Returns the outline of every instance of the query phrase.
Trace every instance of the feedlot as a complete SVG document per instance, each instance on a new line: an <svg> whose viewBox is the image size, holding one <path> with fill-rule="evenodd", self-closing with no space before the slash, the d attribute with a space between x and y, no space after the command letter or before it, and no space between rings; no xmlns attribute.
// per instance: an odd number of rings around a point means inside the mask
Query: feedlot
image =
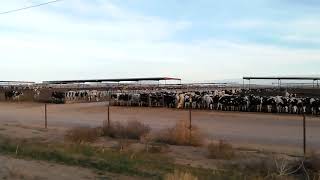
<svg viewBox="0 0 320 180"><path fill-rule="evenodd" d="M236 112L206 111L202 111L192 110L192 124L198 127L206 136L208 141L213 140L227 140L236 146L276 151L301 153L303 132L302 125L302 115L258 113ZM66 104L48 104L48 127L63 130L74 127L85 126L91 126L93 127L102 125L103 121L107 119L107 108L106 103L98 103ZM190 119L188 110L183 110L163 108L121 107L112 107L110 109L110 118L112 122L119 121L137 120L151 126L153 133L170 127L180 120ZM0 103L0 123L2 126L7 125L16 125L28 127L44 127L44 104L38 103L3 103ZM312 117L307 117L307 146L308 150L320 150L320 117ZM14 135L19 136L23 136L22 128Z"/></svg>

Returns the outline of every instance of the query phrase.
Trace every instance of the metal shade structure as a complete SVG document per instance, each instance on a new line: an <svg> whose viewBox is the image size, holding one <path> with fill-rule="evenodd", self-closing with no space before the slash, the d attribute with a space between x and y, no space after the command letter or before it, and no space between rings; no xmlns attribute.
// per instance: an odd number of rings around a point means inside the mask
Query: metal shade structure
<svg viewBox="0 0 320 180"><path fill-rule="evenodd" d="M250 88L250 81L252 80L278 80L278 86L280 89L281 85L281 80L299 80L303 81L304 80L308 80L313 81L313 89L315 86L315 81L318 88L319 87L319 83L320 77L306 76L302 77L296 76L298 77L290 76L277 76L271 77L273 76L261 77L252 77L246 76L248 77L243 77L243 81L246 80L248 80L249 82L249 90ZM243 83L243 88L244 86L244 81Z"/></svg>
<svg viewBox="0 0 320 180"><path fill-rule="evenodd" d="M128 78L110 79L96 79L78 80L71 80L53 81L43 81L43 84L63 84L80 83L94 83L111 82L118 82L116 83L123 82L131 82L148 81L157 81L176 80L181 81L181 79L180 78L166 77L149 77L145 78Z"/></svg>
<svg viewBox="0 0 320 180"><path fill-rule="evenodd" d="M33 84L36 82L26 81L0 81L0 83L11 83L24 84Z"/></svg>
<svg viewBox="0 0 320 180"><path fill-rule="evenodd" d="M244 80L312 80L317 81L315 80L320 80L320 77L290 77L280 76L278 77L243 77Z"/></svg>

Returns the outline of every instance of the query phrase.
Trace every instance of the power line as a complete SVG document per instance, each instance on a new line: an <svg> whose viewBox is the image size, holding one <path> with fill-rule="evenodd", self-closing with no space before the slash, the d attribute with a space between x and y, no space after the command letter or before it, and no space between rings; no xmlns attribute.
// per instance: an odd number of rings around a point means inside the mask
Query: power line
<svg viewBox="0 0 320 180"><path fill-rule="evenodd" d="M30 6L23 7L18 9L11 10L3 12L0 12L0 15L12 13L25 10L28 9L34 8L37 7L46 5L58 2L59 1L64 1L62 0L53 0L55 1L51 1L43 3Z"/></svg>

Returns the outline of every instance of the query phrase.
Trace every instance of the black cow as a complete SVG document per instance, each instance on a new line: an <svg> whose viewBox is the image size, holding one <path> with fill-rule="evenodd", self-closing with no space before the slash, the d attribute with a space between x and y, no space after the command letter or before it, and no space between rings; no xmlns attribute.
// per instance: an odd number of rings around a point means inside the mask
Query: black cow
<svg viewBox="0 0 320 180"><path fill-rule="evenodd" d="M261 97L252 95L251 94L248 98L249 102L249 107L248 111L253 112L260 112L263 110L261 109L262 107Z"/></svg>
<svg viewBox="0 0 320 180"><path fill-rule="evenodd" d="M165 107L171 108L175 107L176 101L176 99L175 94L169 93L165 93L163 94L164 102Z"/></svg>
<svg viewBox="0 0 320 180"><path fill-rule="evenodd" d="M149 105L149 94L145 93L141 93L143 94L140 94L140 106L144 106L145 107Z"/></svg>
<svg viewBox="0 0 320 180"><path fill-rule="evenodd" d="M23 93L18 91L10 90L12 91L6 91L5 94L5 100L8 101L12 100L17 101L21 100L20 99L20 96L24 94Z"/></svg>
<svg viewBox="0 0 320 180"><path fill-rule="evenodd" d="M311 103L312 114L316 115L320 114L320 99L318 98L314 99L313 100Z"/></svg>
<svg viewBox="0 0 320 180"><path fill-rule="evenodd" d="M52 102L57 104L61 104L65 102L65 93L63 92L53 91L51 97Z"/></svg>

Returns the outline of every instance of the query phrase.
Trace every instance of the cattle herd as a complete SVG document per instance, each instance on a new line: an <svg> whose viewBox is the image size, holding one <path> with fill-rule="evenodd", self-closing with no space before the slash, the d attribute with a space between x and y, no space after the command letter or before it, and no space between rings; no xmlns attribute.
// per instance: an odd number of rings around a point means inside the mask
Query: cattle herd
<svg viewBox="0 0 320 180"><path fill-rule="evenodd" d="M111 96L111 104L117 106L131 106L154 107L163 107L183 109L184 108L213 110L232 111L259 112L280 113L301 114L303 113L316 115L320 115L320 99L317 97L298 97L294 94L285 93L285 95L279 96L262 96L251 94L243 90L240 89L236 90L224 90L189 92L167 92L135 93L113 93Z"/></svg>
<svg viewBox="0 0 320 180"><path fill-rule="evenodd" d="M108 100L109 95L109 91L88 90L87 90L77 90L79 91L74 91L60 92L56 91L52 92L52 100L57 103L70 102L97 102L104 101Z"/></svg>
<svg viewBox="0 0 320 180"><path fill-rule="evenodd" d="M220 90L206 91L180 92L172 90L147 91L123 92L103 90L86 90L50 91L48 99L48 102L57 103L80 102L89 102L110 101L110 104L116 106L129 106L152 107L163 107L183 109L204 109L209 110L232 111L257 112L282 113L299 114L305 114L320 115L320 97L298 97L294 94L287 93L276 93L279 95L267 95L263 93L266 91L277 91L272 89L265 89L254 92L250 90L240 89L225 90L219 89ZM20 97L24 95L23 91L15 90L6 90L4 93L4 101L19 101ZM34 90L34 101L40 101L43 90L35 88Z"/></svg>

